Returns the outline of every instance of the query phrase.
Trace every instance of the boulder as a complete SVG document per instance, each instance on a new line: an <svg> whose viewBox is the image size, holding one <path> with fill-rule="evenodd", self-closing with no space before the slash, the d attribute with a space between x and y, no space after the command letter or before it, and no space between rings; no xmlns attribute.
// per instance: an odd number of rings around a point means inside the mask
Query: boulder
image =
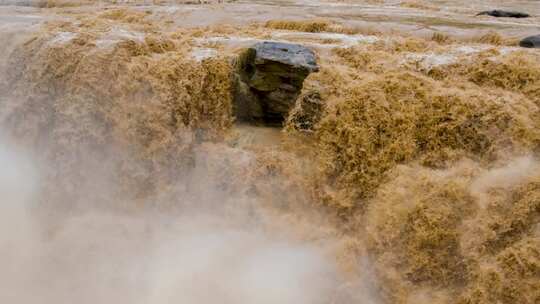
<svg viewBox="0 0 540 304"><path fill-rule="evenodd" d="M520 45L521 47L530 48L540 48L540 35L537 35L533 36L527 37L520 41Z"/></svg>
<svg viewBox="0 0 540 304"><path fill-rule="evenodd" d="M319 70L313 51L301 45L276 42L261 42L245 50L240 56L237 68L237 82L235 96L235 113L238 120L251 121L259 121L269 124L282 124L287 117L302 89L304 80L311 73Z"/></svg>
<svg viewBox="0 0 540 304"><path fill-rule="evenodd" d="M499 17L518 18L526 18L530 17L530 15L526 13L516 12L512 11L496 10L491 10L489 11L484 11L478 14L477 15L477 16L482 15L488 15L494 17Z"/></svg>

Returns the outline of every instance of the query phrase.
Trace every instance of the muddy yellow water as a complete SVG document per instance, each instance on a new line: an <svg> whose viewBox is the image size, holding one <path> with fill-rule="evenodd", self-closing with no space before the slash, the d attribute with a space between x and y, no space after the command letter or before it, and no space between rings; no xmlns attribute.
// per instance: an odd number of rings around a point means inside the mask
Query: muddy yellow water
<svg viewBox="0 0 540 304"><path fill-rule="evenodd" d="M540 51L517 46L521 38L540 33L540 5L535 1L216 1L0 1L0 303L80 303L211 304L216 303L353 304L445 304L540 303ZM303 110L298 104L282 128L240 123L233 118L233 76L235 60L243 48L265 40L300 43L314 50L321 70L306 79L301 96L320 96L324 108L308 129L298 122ZM500 8L527 12L531 18L519 19L474 16L480 11Z"/></svg>

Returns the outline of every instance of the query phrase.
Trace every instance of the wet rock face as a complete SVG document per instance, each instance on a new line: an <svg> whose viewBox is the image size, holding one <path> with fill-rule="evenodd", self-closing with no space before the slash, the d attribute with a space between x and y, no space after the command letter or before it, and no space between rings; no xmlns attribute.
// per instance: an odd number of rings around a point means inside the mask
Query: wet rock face
<svg viewBox="0 0 540 304"><path fill-rule="evenodd" d="M303 86L304 79L311 73L318 71L315 55L311 50L301 45L275 42L261 42L249 48L239 58L237 82L235 96L235 112L238 120L247 121L257 121L272 125L280 125L287 118L289 111L293 108Z"/></svg>
<svg viewBox="0 0 540 304"><path fill-rule="evenodd" d="M520 45L521 47L530 48L540 48L540 35L534 35L536 36L531 36L523 39L523 40L520 41Z"/></svg>
<svg viewBox="0 0 540 304"><path fill-rule="evenodd" d="M324 109L324 103L319 92L317 91L309 91L303 92L297 101L294 109L290 113L288 119L288 125L298 130L307 131L313 131L314 127L318 124L321 119Z"/></svg>
<svg viewBox="0 0 540 304"><path fill-rule="evenodd" d="M477 15L477 16L482 15L486 15L494 17L498 17L517 18L526 18L530 17L530 15L525 13L511 11L497 10L493 10L489 11L485 11L478 14Z"/></svg>

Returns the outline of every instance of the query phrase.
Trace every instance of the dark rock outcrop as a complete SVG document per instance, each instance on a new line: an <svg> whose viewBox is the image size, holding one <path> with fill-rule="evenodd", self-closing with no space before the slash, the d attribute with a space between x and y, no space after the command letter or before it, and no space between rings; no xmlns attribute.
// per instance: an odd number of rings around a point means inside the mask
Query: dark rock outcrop
<svg viewBox="0 0 540 304"><path fill-rule="evenodd" d="M530 48L540 48L540 35L537 35L533 36L527 37L520 41L520 45L521 47Z"/></svg>
<svg viewBox="0 0 540 304"><path fill-rule="evenodd" d="M311 73L318 71L315 55L311 50L301 45L275 42L261 42L247 49L239 58L237 81L235 96L235 113L238 120L249 121L259 121L269 124L282 124L289 112L293 108L303 86L304 79Z"/></svg>
<svg viewBox="0 0 540 304"><path fill-rule="evenodd" d="M485 15L486 15L494 17L498 17L517 18L526 18L530 17L530 15L526 13L516 12L512 11L496 10L492 10L488 11L485 11L481 12L476 16Z"/></svg>

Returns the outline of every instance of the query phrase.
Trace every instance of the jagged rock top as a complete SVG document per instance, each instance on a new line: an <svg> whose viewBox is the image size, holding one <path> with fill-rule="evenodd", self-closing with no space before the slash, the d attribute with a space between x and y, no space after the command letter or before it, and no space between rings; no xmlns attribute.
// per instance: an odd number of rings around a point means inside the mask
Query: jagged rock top
<svg viewBox="0 0 540 304"><path fill-rule="evenodd" d="M316 62L315 55L313 51L301 45L277 42L270 42L266 41L258 43L251 47L256 53L255 62L257 64L263 64L269 61L276 62L291 66L298 69L305 70L309 73L313 72L317 72L319 68Z"/></svg>

